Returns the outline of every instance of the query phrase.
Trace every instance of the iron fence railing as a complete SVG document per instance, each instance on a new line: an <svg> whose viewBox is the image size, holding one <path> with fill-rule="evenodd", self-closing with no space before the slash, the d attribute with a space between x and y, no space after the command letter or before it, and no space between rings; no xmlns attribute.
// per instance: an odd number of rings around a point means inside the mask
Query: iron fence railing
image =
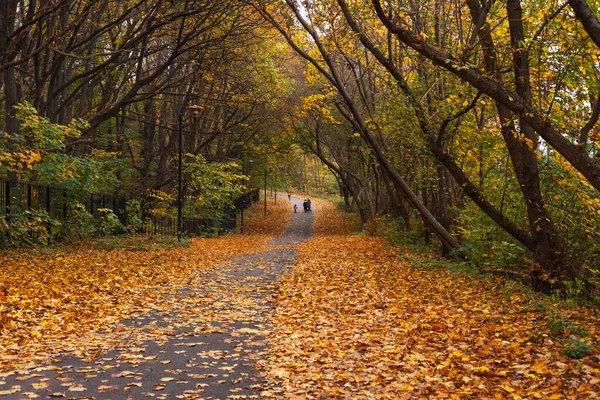
<svg viewBox="0 0 600 400"><path fill-rule="evenodd" d="M233 230L237 227L237 212L248 208L254 203L259 201L259 189L254 189L245 193L233 200L234 207L219 223L217 228L220 233L227 232ZM148 234L177 235L177 223L175 217L165 216L156 216L149 210L142 212L142 219L144 222L142 228L143 233ZM200 235L214 228L214 223L211 219L199 218L183 218L182 234L190 236L195 236Z"/></svg>
<svg viewBox="0 0 600 400"><path fill-rule="evenodd" d="M87 193L78 195L70 192L65 189L46 185L36 185L28 183L0 178L0 217L20 214L27 210L45 211L53 218L60 220L66 220L69 210L69 205L76 201L81 202L90 214L97 215L100 208L107 208L112 210L122 223L126 225L126 202L124 198L112 195Z"/></svg>
<svg viewBox="0 0 600 400"><path fill-rule="evenodd" d="M20 214L27 210L46 211L51 217L60 221L67 219L70 205L77 201L84 205L89 213L96 216L99 209L106 208L111 209L123 225L127 225L127 214L126 199L118 196L94 193L74 194L65 189L52 186L38 185L23 182L0 178L0 218L11 215ZM175 219L168 216L158 216L146 211L142 211L142 233L156 235L177 235L177 223ZM259 189L253 189L233 200L234 208L219 224L219 231L223 232L232 230L236 228L236 213L249 207L259 200ZM199 235L208 230L212 223L209 219L195 218L184 218L183 223L183 233L187 235Z"/></svg>
<svg viewBox="0 0 600 400"><path fill-rule="evenodd" d="M236 210L240 210L249 208L252 204L259 201L259 189L254 189L245 193L234 200L234 206Z"/></svg>

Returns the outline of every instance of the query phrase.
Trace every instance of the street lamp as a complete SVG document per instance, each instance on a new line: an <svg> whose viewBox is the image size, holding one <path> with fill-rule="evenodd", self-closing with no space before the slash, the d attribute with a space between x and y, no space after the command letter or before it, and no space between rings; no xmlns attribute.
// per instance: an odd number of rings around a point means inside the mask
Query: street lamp
<svg viewBox="0 0 600 400"><path fill-rule="evenodd" d="M177 206L178 210L177 223L177 237L180 242L182 238L182 184L183 144L183 135L182 131L183 117L183 109L181 109L178 115L178 187Z"/></svg>
<svg viewBox="0 0 600 400"><path fill-rule="evenodd" d="M193 110L195 117L203 107L198 105L191 105L186 108L181 108L178 115L178 187L177 206L178 210L177 223L177 232L178 240L182 241L183 226L182 222L183 192L182 176L183 174L183 131L182 127L183 123L183 114L186 109Z"/></svg>
<svg viewBox="0 0 600 400"><path fill-rule="evenodd" d="M268 216L267 215L267 168L265 164L264 171L264 217Z"/></svg>
<svg viewBox="0 0 600 400"><path fill-rule="evenodd" d="M241 225L240 229L240 233L244 233L244 211L246 204L246 197L247 193L243 193L242 197L241 216L241 222L240 220ZM242 162L242 175L245 175L245 164L246 163ZM247 162L251 165L254 161L255 160L250 160Z"/></svg>

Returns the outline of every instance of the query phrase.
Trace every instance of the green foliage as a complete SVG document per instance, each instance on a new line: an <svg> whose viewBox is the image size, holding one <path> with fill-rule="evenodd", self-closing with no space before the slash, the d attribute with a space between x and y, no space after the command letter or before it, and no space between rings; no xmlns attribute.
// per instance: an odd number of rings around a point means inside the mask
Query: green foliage
<svg viewBox="0 0 600 400"><path fill-rule="evenodd" d="M233 208L233 199L243 193L246 189L245 182L248 178L240 173L241 168L236 162L220 163L208 163L201 155L197 156L188 155L186 163L185 172L189 177L190 184L189 189L190 194L186 199L184 215L212 221L212 225L216 227L220 222Z"/></svg>
<svg viewBox="0 0 600 400"><path fill-rule="evenodd" d="M119 182L116 177L116 173L121 167L122 161L112 158L109 153L95 153L88 157L77 157L58 153L50 154L36 167L37 181L41 184L55 185L60 186L75 194L99 192L111 192L118 186Z"/></svg>
<svg viewBox="0 0 600 400"><path fill-rule="evenodd" d="M553 310L550 310L549 314L546 321L547 328L548 328L552 337L558 338L563 337L570 327L570 320L565 319L562 315L558 314Z"/></svg>
<svg viewBox="0 0 600 400"><path fill-rule="evenodd" d="M546 158L542 171L548 204L558 225L565 238L565 257L569 262L583 266L581 278L589 279L594 282L600 282L600 276L592 272L600 269L600 209L600 193L583 181L575 170L561 156L551 153ZM571 296L575 296L574 290L581 285L571 281L569 289Z"/></svg>
<svg viewBox="0 0 600 400"><path fill-rule="evenodd" d="M551 336L562 341L564 345L562 352L570 358L579 359L593 353L594 347L580 338L590 337L590 332L586 327L578 325L570 319L566 318L551 308L546 319L546 325L549 330Z"/></svg>
<svg viewBox="0 0 600 400"><path fill-rule="evenodd" d="M59 186L73 193L106 192L113 190L119 183L115 173L124 167L123 161L118 159L116 154L95 149L88 156L76 156L64 153L66 140L80 137L82 129L86 129L90 126L85 120L75 118L67 125L54 124L47 118L41 117L31 104L25 102L16 106L16 115L20 122L20 133L11 136L7 134L0 135L0 176L5 176L9 173L13 173L26 181L35 179L38 184Z"/></svg>
<svg viewBox="0 0 600 400"><path fill-rule="evenodd" d="M59 238L67 242L82 241L80 240L89 239L93 235L96 230L93 216L88 212L83 204L79 202L76 202L69 207L69 212L65 221L59 234Z"/></svg>
<svg viewBox="0 0 600 400"><path fill-rule="evenodd" d="M129 233L134 233L139 232L141 228L143 223L141 217L141 205L139 201L134 199L129 199L126 203L127 224L125 230Z"/></svg>
<svg viewBox="0 0 600 400"><path fill-rule="evenodd" d="M29 177L39 164L49 162L49 157L56 153L64 150L66 139L80 137L80 129L87 127L87 123L80 119L73 119L70 124L66 126L52 123L47 119L39 116L36 109L29 103L25 102L15 106L16 116L20 121L20 133L13 135L4 134L0 139L0 174L5 175L9 172L17 173L25 177Z"/></svg>
<svg viewBox="0 0 600 400"><path fill-rule="evenodd" d="M20 247L40 245L46 245L51 241L56 230L61 224L49 216L45 211L28 210L21 213L3 217L0 221L0 247L6 248L9 247Z"/></svg>
<svg viewBox="0 0 600 400"><path fill-rule="evenodd" d="M96 218L95 223L96 233L102 236L112 235L116 233L124 227L111 209L107 208L99 208L97 211L98 215Z"/></svg>
<svg viewBox="0 0 600 400"><path fill-rule="evenodd" d="M394 218L389 215L377 217L365 224L364 229L368 234L380 236L389 243L394 246L405 246L419 253L431 253L434 249L423 244L424 229L422 224L415 224L407 231L404 221L399 218Z"/></svg>
<svg viewBox="0 0 600 400"><path fill-rule="evenodd" d="M151 203L149 213L157 217L168 217L173 219L176 218L177 210L174 206L176 200L175 196L166 192L158 190L155 190L149 193L148 197ZM149 221L144 221L145 224Z"/></svg>
<svg viewBox="0 0 600 400"><path fill-rule="evenodd" d="M563 354L571 358L575 359L579 359L587 356L592 354L594 350L594 346L582 340L575 337L570 337L565 340L565 344L562 350Z"/></svg>
<svg viewBox="0 0 600 400"><path fill-rule="evenodd" d="M388 215L376 217L364 225L364 230L371 235L376 235L381 237L392 245L397 246L405 243L406 239L407 233L403 228L402 220L393 218Z"/></svg>
<svg viewBox="0 0 600 400"><path fill-rule="evenodd" d="M490 221L488 216L483 213L473 203L468 203L463 209L459 210L458 225L457 229L461 236L464 250L468 251L470 260L475 263L484 267L489 266L506 270L518 270L523 266L528 264L527 255L527 250L504 231Z"/></svg>
<svg viewBox="0 0 600 400"><path fill-rule="evenodd" d="M14 139L21 144L27 141L31 144L32 149L39 150L45 150L57 148L63 150L66 138L78 138L81 134L80 130L90 127L86 120L74 118L69 125L64 126L50 122L49 119L39 116L36 109L27 101L15 106L17 118L21 121L20 128L23 136L17 137Z"/></svg>

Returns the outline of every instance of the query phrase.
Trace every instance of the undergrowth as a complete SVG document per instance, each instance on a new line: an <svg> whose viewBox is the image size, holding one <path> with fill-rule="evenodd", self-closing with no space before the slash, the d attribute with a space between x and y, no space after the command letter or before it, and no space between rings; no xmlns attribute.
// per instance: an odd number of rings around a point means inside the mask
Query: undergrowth
<svg viewBox="0 0 600 400"><path fill-rule="evenodd" d="M481 257L473 257L468 261L464 261L441 258L435 254L436 250L433 246L423 246L423 232L416 229L409 231L403 230L402 224L397 220L387 217L380 217L366 225L361 233L380 237L387 243L392 246L405 248L409 251L399 256L415 268L428 269L446 269L457 275L480 279L488 280L491 287L499 287L504 291L507 299L514 293L520 293L531 305L534 310L545 316L538 323L538 334L531 338L532 342L544 340L547 336L562 343L562 353L570 358L578 359L591 355L600 344L590 343L590 333L587 327L579 324L571 317L565 315L565 310L571 310L576 311L581 306L596 306L600 303L584 299L581 295L583 291L583 282L576 280L565 284L565 290L548 295L536 292L524 283L527 279L512 268L507 268L502 263L497 266L486 265L482 267ZM504 263L514 263L517 257L508 256L503 259ZM506 248L514 249L507 244Z"/></svg>

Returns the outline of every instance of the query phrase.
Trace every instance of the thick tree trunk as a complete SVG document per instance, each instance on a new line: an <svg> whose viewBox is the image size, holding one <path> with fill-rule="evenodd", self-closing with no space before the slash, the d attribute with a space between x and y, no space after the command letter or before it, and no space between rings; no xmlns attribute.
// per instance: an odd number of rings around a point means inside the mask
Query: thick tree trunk
<svg viewBox="0 0 600 400"><path fill-rule="evenodd" d="M529 124L521 118L520 123L521 136L516 139L516 132L510 132L505 139L510 140L515 150L520 152L520 157L511 157L515 161L523 164L515 167L524 198L526 203L531 235L534 241L536 262L544 273L548 274L551 280L567 278L565 274L564 245L556 227L546 207L542 196L536 151L538 140L537 136ZM527 102L531 101L528 51L524 44L524 36L522 18L522 12L520 0L508 0L507 5L508 16L513 52L513 61L516 92ZM532 276L534 283L544 290L548 279L543 279L543 273L535 270ZM574 273L567 273L569 279L574 277Z"/></svg>
<svg viewBox="0 0 600 400"><path fill-rule="evenodd" d="M592 12L587 1L585 0L569 0L569 4L573 10L577 18L582 24L584 28L590 37L600 49L600 21L596 15Z"/></svg>
<svg viewBox="0 0 600 400"><path fill-rule="evenodd" d="M5 107L5 131L11 135L17 134L19 128L19 123L15 116L15 111L14 106L21 102L16 76L16 69L11 66L5 69L2 77L4 89ZM3 0L0 4L0 65L8 62L8 57L9 46L14 45L11 37L14 31L15 26L16 10L18 4L18 0Z"/></svg>
<svg viewBox="0 0 600 400"><path fill-rule="evenodd" d="M436 164L436 168L438 177L437 198L438 200L436 209L437 213L436 218L441 223L444 228L450 232L452 232L452 220L450 216L449 207L450 197L449 182L447 181L446 170L439 161ZM451 249L446 246L442 246L442 256L446 257L450 255L452 249Z"/></svg>

